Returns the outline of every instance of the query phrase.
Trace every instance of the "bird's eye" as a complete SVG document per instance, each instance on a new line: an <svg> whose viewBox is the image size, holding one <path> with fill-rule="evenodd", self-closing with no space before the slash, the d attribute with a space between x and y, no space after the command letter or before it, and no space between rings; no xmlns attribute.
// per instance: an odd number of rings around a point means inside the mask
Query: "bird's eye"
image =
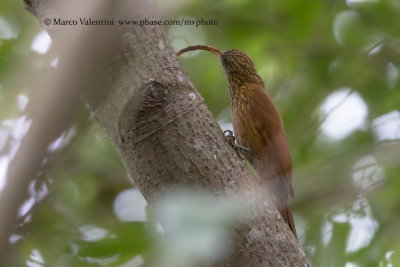
<svg viewBox="0 0 400 267"><path fill-rule="evenodd" d="M223 62L226 68L231 69L233 66L232 62L229 60L225 58L224 57Z"/></svg>

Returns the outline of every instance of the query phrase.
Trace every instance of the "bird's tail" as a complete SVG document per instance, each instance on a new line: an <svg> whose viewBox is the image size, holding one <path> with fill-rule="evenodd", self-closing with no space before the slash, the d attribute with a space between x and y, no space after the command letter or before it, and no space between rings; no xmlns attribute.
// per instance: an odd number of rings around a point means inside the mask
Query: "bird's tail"
<svg viewBox="0 0 400 267"><path fill-rule="evenodd" d="M287 206L281 208L280 211L281 215L287 223L289 227L297 239L297 235L296 230L292 213L291 209L289 205L285 205Z"/></svg>

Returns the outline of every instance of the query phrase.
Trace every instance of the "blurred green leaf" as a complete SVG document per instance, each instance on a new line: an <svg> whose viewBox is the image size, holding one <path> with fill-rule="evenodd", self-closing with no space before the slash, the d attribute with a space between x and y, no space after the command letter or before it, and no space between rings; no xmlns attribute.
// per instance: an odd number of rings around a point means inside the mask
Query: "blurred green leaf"
<svg viewBox="0 0 400 267"><path fill-rule="evenodd" d="M145 223L137 222L124 222L117 225L117 229L111 233L107 237L95 242L81 241L79 243L78 257L105 258L114 256L118 256L118 264L121 264L131 259L136 255L146 253L150 247L150 236L148 227Z"/></svg>

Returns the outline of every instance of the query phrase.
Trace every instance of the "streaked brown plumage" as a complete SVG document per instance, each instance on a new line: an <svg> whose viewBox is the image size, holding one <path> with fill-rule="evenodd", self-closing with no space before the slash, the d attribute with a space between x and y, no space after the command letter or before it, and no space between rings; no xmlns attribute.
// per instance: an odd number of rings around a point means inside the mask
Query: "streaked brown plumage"
<svg viewBox="0 0 400 267"><path fill-rule="evenodd" d="M228 80L230 92L233 127L236 138L238 144L251 150L252 155L252 163L259 176L266 182L272 193L274 201L280 213L287 223L294 234L296 235L296 231L292 214L290 207L290 197L293 197L292 182L291 174L292 170L291 160L282 119L280 114L274 103L265 90L263 81L256 71L254 63L246 53L238 50L230 50L223 53L216 49L208 46L200 45L194 45L178 51L177 56L188 51L200 49L209 51L217 55L220 59L226 76Z"/></svg>

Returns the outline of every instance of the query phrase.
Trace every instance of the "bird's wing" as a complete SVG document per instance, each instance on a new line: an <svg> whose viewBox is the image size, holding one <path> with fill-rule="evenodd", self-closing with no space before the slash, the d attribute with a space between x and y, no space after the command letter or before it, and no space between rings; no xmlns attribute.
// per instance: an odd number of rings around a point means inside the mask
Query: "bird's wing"
<svg viewBox="0 0 400 267"><path fill-rule="evenodd" d="M267 177L273 185L273 189L278 201L278 208L281 214L288 223L293 232L295 233L294 221L293 220L289 204L289 196L294 196L292 186L292 167L290 154L282 120L279 112L272 100L262 88L256 88L253 90L249 90L248 105L250 115L257 131L262 137L265 143L265 151L262 152L262 157L266 157L264 162L272 162L277 173L275 177Z"/></svg>
<svg viewBox="0 0 400 267"><path fill-rule="evenodd" d="M291 176L292 168L291 159L282 120L278 110L272 100L265 91L259 89L251 90L251 95L248 99L249 112L256 129L258 133L262 136L265 143L266 151L262 154L267 153L271 160L278 168L278 170L283 177L284 188L286 189L287 195L293 196L293 192L291 184L292 180Z"/></svg>

